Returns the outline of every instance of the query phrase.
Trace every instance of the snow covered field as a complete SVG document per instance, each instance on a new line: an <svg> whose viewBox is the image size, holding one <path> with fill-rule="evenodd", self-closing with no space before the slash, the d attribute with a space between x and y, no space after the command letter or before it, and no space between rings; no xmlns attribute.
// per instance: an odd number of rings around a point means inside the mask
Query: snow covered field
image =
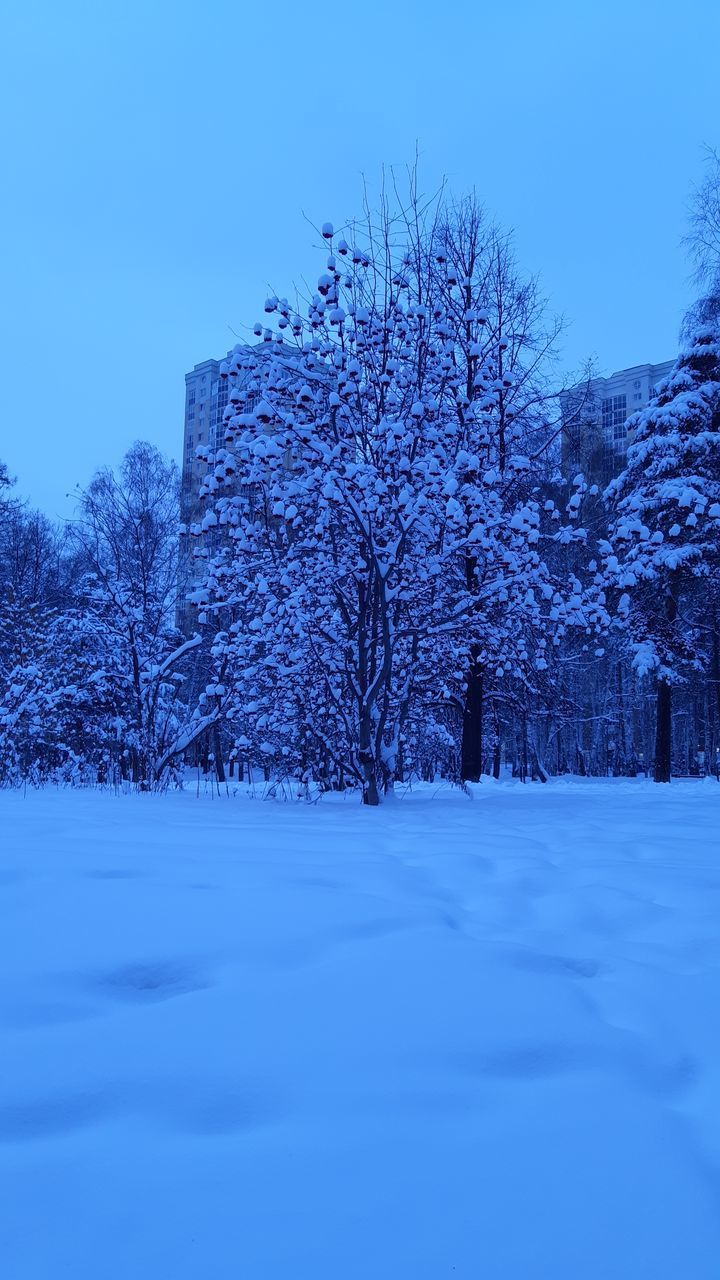
<svg viewBox="0 0 720 1280"><path fill-rule="evenodd" d="M85 793L0 794L0 1274L8 1280L454 1280L718 1280L720 1265L720 785L710 782L659 788L649 784L482 785L473 798L428 787L372 813L340 798L314 806L183 795L141 798Z"/></svg>

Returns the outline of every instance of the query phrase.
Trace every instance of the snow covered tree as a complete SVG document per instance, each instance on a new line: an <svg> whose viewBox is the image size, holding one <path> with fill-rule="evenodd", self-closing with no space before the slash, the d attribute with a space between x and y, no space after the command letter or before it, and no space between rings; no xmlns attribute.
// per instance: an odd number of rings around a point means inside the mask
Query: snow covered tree
<svg viewBox="0 0 720 1280"><path fill-rule="evenodd" d="M113 672L107 634L97 621L75 607L61 612L38 605L23 606L21 619L23 640L14 666L9 670L0 693L0 780L4 783L59 781L75 783L106 781L113 776L121 748L117 734L123 710Z"/></svg>
<svg viewBox="0 0 720 1280"><path fill-rule="evenodd" d="M503 508L510 518L521 503L536 501L541 481L547 481L554 470L552 454L558 430L551 413L559 388L550 373L561 322L548 319L546 305L534 278L521 277L515 262L510 239L488 223L474 195L448 204L439 222L435 288L451 321L455 363L461 379L462 397L458 395L458 412L481 413L482 431L478 441L484 467L494 470L501 488ZM491 621L479 582L483 565L470 553L465 567L467 580L476 590L476 619L480 632L468 653L464 687L460 773L463 779L479 781L483 760L483 718L488 696L497 678L512 669L516 678L527 678L535 665L527 663L528 650L539 637L525 634L518 613L504 608ZM537 617L527 617L531 634L537 629ZM519 456L528 464L517 466Z"/></svg>
<svg viewBox="0 0 720 1280"><path fill-rule="evenodd" d="M10 782L47 776L62 756L50 748L56 729L44 712L43 696L62 666L52 635L59 612L71 604L75 570L61 530L19 501L0 502L0 781Z"/></svg>
<svg viewBox="0 0 720 1280"><path fill-rule="evenodd" d="M199 635L186 640L175 630L174 617L177 592L178 473L174 463L167 463L153 446L137 442L126 455L118 475L107 469L100 471L79 498L78 517L71 527L71 539L84 570L80 601L85 616L101 629L108 650L104 671L113 688L122 771L143 790L165 784L174 763L191 742L206 728L207 718L190 714L180 693L188 674L187 657L201 644Z"/></svg>
<svg viewBox="0 0 720 1280"><path fill-rule="evenodd" d="M200 450L212 468L202 489L209 508L191 538L227 528L232 552L215 558L205 587L193 594L203 620L213 611L229 623L216 639L216 656L232 688L231 714L248 747L280 769L333 768L357 780L369 805L393 784L417 705L464 704L469 665L494 661L496 675L545 670L548 638L588 613L573 584L566 595L558 591L539 552L540 538L575 537L552 522L560 513L540 500L528 446L540 421L533 373L540 355L524 342L532 303L508 283L507 262L470 204L461 210L465 223L439 199L423 201L411 181L410 195L336 234L329 223L321 229L328 257L304 316L274 294L264 304L270 322L256 326L257 345L238 347L221 375L231 380L224 450ZM498 267L504 274L499 293L492 278Z"/></svg>
<svg viewBox="0 0 720 1280"><path fill-rule="evenodd" d="M720 330L717 324L699 324L692 333L672 373L648 407L629 420L628 430L633 441L628 450L626 468L606 491L614 512L606 550L608 579L621 591L617 614L629 629L637 672L654 674L657 684L655 780L669 783L672 766L672 689L691 672L707 665L707 619L715 617L709 632L717 634L717 604L720 581Z"/></svg>

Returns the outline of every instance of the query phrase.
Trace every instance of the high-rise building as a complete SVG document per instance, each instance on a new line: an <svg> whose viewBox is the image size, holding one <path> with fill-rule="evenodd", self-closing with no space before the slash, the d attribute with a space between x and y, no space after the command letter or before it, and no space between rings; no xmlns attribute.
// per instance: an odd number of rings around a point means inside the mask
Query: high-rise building
<svg viewBox="0 0 720 1280"><path fill-rule="evenodd" d="M209 359L197 364L185 376L185 402L181 494L181 522L186 530L202 520L203 511L198 495L202 481L207 472L207 463L196 458L197 445L204 445L213 450L223 446L223 418L228 399L228 379L219 376L222 360ZM188 630L194 621L194 612L185 601L185 597L204 573L204 563L194 556L195 548L190 538L184 536L181 541L180 568L180 596L176 621L181 630ZM228 351L228 358L234 353Z"/></svg>
<svg viewBox="0 0 720 1280"><path fill-rule="evenodd" d="M199 495L202 484L208 473L208 463L195 455L199 445L212 454L225 447L224 430L224 415L232 388L242 387L244 391L243 405L247 412L258 399L252 368L244 371L238 357L243 351L239 344L219 360L210 359L197 364L185 376L186 383L181 498L181 520L185 530L198 530L208 506L201 502ZM226 534L220 527L209 531L202 538L187 536L182 539L179 570L180 574L179 606L177 612L177 625L184 631L194 624L194 611L186 604L186 596L204 577L207 557L221 546ZM268 357L278 346L278 341L270 342L266 339L252 347L255 363ZM286 360L298 359L298 348L285 346ZM233 482L226 479L223 496L233 495Z"/></svg>
<svg viewBox="0 0 720 1280"><path fill-rule="evenodd" d="M560 394L561 409L563 420L562 456L564 470L575 468L597 483L606 483L623 468L626 451L631 439L628 434L627 421L636 411L644 408L673 368L673 360L657 364L643 364L618 371L607 377L598 377Z"/></svg>
<svg viewBox="0 0 720 1280"><path fill-rule="evenodd" d="M208 445L212 450L223 445L223 415L228 399L228 379L220 377L221 360L210 359L195 365L192 371L185 375L185 406L182 474L183 506L187 515L195 502L197 491L207 469L205 464L196 460L195 451L198 445Z"/></svg>

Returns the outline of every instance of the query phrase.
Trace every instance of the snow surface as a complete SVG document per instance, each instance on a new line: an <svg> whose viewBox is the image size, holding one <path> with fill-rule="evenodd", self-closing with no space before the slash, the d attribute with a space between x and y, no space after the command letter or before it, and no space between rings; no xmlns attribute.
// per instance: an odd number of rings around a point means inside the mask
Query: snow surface
<svg viewBox="0 0 720 1280"><path fill-rule="evenodd" d="M0 1271L7 1280L456 1280L703 1280L720 1275L720 871L718 829L720 786L711 781L660 788L647 784L482 785L472 798L427 787L371 813L340 797L315 806L184 795L144 797L78 792L0 793Z"/></svg>

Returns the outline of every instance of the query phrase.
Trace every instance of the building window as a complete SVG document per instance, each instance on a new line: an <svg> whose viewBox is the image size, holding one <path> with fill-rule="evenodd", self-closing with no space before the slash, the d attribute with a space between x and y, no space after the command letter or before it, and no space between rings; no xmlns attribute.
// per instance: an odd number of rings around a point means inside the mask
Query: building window
<svg viewBox="0 0 720 1280"><path fill-rule="evenodd" d="M618 395L602 400L602 425L604 433L616 443L623 443L626 438L627 399L626 395Z"/></svg>
<svg viewBox="0 0 720 1280"><path fill-rule="evenodd" d="M642 401L642 393L640 392L635 392L633 397L635 401Z"/></svg>
<svg viewBox="0 0 720 1280"><path fill-rule="evenodd" d="M189 392L188 399L188 405L194 405L196 397L195 391L194 389Z"/></svg>
<svg viewBox="0 0 720 1280"><path fill-rule="evenodd" d="M188 415L187 413L188 420L194 420L195 416L195 411L194 407L188 408Z"/></svg>

